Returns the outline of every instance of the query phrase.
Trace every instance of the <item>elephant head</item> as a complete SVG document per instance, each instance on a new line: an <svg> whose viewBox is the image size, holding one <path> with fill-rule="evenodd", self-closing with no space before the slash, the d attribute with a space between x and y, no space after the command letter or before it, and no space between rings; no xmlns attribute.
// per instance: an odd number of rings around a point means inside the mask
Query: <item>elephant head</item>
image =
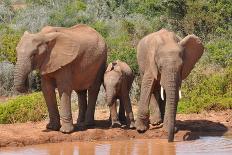
<svg viewBox="0 0 232 155"><path fill-rule="evenodd" d="M21 38L21 39L16 48L17 54L17 60L15 68L14 77L14 81L15 89L20 92L24 92L27 90L25 86L25 82L29 73L34 69L39 69L41 75L47 74L55 71L73 61L76 57L78 53L78 44L68 35L61 32L39 33L31 34L26 31Z"/></svg>
<svg viewBox="0 0 232 155"><path fill-rule="evenodd" d="M114 62L109 64L106 71L104 75L104 85L106 92L106 98L108 106L110 106L115 102L116 98L119 94L121 88L122 80L122 72L120 66L117 65L117 62Z"/></svg>
<svg viewBox="0 0 232 155"><path fill-rule="evenodd" d="M166 103L164 121L164 126L168 133L168 140L173 142L174 136L174 130L176 115L177 106L179 98L179 89L181 85L181 81L185 79L190 73L196 63L203 53L204 49L203 45L198 37L194 35L189 35L182 39L177 36L172 32L166 30L162 30L157 33L155 40L156 48L156 52L151 52L149 59L152 71L152 73L156 79L160 79L161 86L165 89L166 97Z"/></svg>

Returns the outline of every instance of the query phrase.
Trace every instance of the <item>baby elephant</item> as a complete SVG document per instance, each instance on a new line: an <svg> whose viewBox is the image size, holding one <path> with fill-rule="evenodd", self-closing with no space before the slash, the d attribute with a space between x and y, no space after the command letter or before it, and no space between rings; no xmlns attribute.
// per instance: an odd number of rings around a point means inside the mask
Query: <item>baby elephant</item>
<svg viewBox="0 0 232 155"><path fill-rule="evenodd" d="M135 128L134 122L135 123L130 99L129 94L129 92L131 88L134 77L133 73L129 66L124 62L118 60L109 64L106 71L104 75L104 85L106 92L106 97L107 103L110 108L110 114L112 125L112 127L118 127L126 122L130 129ZM118 119L116 101L118 98L120 101L119 113L119 117ZM125 111L126 109L126 112L127 120L125 116Z"/></svg>

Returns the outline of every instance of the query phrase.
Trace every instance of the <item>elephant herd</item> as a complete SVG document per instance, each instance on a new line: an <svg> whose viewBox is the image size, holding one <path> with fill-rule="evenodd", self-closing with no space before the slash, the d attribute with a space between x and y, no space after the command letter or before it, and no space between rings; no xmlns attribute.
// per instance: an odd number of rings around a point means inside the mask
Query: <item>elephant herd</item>
<svg viewBox="0 0 232 155"><path fill-rule="evenodd" d="M45 99L49 114L49 122L45 128L52 130L58 130L64 133L69 133L74 131L71 109L71 94L74 89L78 96L79 116L78 114L77 124L81 124L87 127L94 126L94 116L97 97L102 83L106 91L106 100L110 110L110 116L112 127L117 127L126 122L129 128L136 128L138 132L142 133L148 130L149 124L156 125L163 123L163 128L168 134L168 142L174 141L176 113L179 97L178 93L181 86L181 81L187 77L203 53L204 49L203 45L198 37L194 35L188 35L183 39L179 37L173 32L163 29L146 36L139 41L137 48L137 58L141 79L141 91L136 122L134 119L129 93L134 77L133 73L129 66L124 62L117 60L111 63L107 66L107 46L102 36L95 29L83 24L79 24L69 28L46 26L40 32L32 34L26 31L19 42L16 49L17 53L17 62L15 67L14 80L14 84L17 91L24 92L27 90L25 83L28 75L31 71L36 69L40 71L42 91ZM55 89L57 88L61 102L58 111ZM117 114L116 105L116 99L120 100L119 114ZM165 89L164 94L160 92L161 87ZM165 96L162 100L161 96Z"/></svg>

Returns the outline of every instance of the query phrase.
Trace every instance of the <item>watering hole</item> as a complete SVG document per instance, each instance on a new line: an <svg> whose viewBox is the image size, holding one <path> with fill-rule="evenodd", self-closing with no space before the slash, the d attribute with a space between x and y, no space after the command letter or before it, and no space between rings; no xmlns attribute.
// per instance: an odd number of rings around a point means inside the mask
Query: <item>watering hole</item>
<svg viewBox="0 0 232 155"><path fill-rule="evenodd" d="M37 145L33 145L24 147L6 148L0 149L0 155L35 155L110 155L108 154L115 155L163 155L161 154L168 155L186 155L199 154L206 155L204 154L215 155L219 154L222 155L232 155L232 136L220 137L207 136L205 137L201 137L197 140L181 142L167 143L167 140L163 139L138 139L134 140L114 141L106 141L84 142L70 142L54 143Z"/></svg>

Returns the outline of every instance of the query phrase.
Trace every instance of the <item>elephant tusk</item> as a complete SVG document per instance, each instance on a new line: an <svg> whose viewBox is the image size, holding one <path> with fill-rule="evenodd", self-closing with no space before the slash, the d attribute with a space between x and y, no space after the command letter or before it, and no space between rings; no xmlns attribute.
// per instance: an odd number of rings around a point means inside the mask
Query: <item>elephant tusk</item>
<svg viewBox="0 0 232 155"><path fill-rule="evenodd" d="M161 99L164 100L164 90L162 86L161 87Z"/></svg>
<svg viewBox="0 0 232 155"><path fill-rule="evenodd" d="M183 98L182 97L181 90L179 90L179 99Z"/></svg>

